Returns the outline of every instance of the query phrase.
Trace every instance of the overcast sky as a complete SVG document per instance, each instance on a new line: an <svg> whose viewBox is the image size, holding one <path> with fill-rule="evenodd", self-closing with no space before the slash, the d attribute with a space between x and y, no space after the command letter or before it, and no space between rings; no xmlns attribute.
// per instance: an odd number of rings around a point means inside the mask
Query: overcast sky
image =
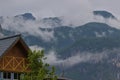
<svg viewBox="0 0 120 80"><path fill-rule="evenodd" d="M120 8L119 10L120 4L119 6L120 0L0 0L0 16L13 16L17 14L20 14L24 13L29 12L33 13L34 16L44 17L53 16L64 16L70 14L70 16L75 14L76 15L80 14L79 15L90 12L90 11L97 10L107 10L111 12L116 15L119 15L120 13Z"/></svg>

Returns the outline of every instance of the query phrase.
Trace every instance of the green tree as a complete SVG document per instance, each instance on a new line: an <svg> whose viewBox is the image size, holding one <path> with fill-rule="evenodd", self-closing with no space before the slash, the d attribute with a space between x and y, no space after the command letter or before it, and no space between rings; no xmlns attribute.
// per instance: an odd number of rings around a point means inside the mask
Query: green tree
<svg viewBox="0 0 120 80"><path fill-rule="evenodd" d="M44 51L43 50L39 51L33 50L35 51L30 51L28 55L28 57L29 65L28 63L30 70L30 72L24 74L24 76L22 76L22 80L56 80L57 78L57 76L55 74L55 69L52 65L52 68L49 64L45 63L44 62L45 59L47 59L44 55Z"/></svg>

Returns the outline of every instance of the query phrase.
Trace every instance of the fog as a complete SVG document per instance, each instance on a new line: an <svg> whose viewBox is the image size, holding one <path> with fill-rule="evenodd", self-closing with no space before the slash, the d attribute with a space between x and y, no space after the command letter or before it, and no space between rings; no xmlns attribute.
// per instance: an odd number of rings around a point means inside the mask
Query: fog
<svg viewBox="0 0 120 80"><path fill-rule="evenodd" d="M66 57L66 59L60 59L59 56L61 55L59 55L53 51L50 51L49 54L44 55L48 58L47 59L45 62L50 64L53 65L62 65L60 66L64 65L65 67L66 68L74 66L78 64L83 63L90 62L95 63L99 62L108 57L108 53L105 52L107 51L100 52L102 53L98 52L100 53L96 53L92 54L94 53L85 52L81 52L75 53L76 54L69 57Z"/></svg>
<svg viewBox="0 0 120 80"><path fill-rule="evenodd" d="M50 51L49 54L44 55L48 58L47 59L45 62L50 64L53 65L63 66L64 64L64 68L69 68L77 65L83 63L94 63L92 64L96 63L104 61L102 60L106 60L111 56L109 55L114 54L119 57L120 56L119 52L120 54L120 49L116 48L112 50L104 50L101 52L89 53L91 52L80 52L76 53L73 55L69 57L67 57L64 59L59 58L60 55L58 54L54 51ZM116 60L118 59L116 58L115 58ZM110 62L109 60L108 62Z"/></svg>
<svg viewBox="0 0 120 80"><path fill-rule="evenodd" d="M44 23L43 20L45 18L41 18L34 20L25 20L21 17L2 17L0 20L0 22L2 26L3 29L11 31L22 34L27 34L32 35L37 37L41 37L43 40L49 42L47 41L55 40L54 33L54 32L53 28L57 27L55 26L50 25L55 23L54 22L50 23L52 22ZM75 28L75 27L83 25L89 22L97 22L104 23L110 25L110 26L115 28L120 29L120 21L118 18L117 20L115 19L109 18L107 19L101 16L97 16L93 15L94 14L90 12L89 15L87 14L83 14L88 16L85 17L84 16L82 17L77 16L77 15L73 17L68 17L67 19L67 16L63 17L57 17L60 18L62 21L60 26L67 26ZM43 28L47 30L44 30L44 31L39 28ZM49 31L46 29L48 28L52 29Z"/></svg>

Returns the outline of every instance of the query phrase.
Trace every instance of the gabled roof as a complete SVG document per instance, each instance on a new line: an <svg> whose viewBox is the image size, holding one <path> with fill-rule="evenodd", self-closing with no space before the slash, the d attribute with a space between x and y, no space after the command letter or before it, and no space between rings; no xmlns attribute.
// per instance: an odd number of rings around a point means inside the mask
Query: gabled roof
<svg viewBox="0 0 120 80"><path fill-rule="evenodd" d="M13 46L20 40L21 40L21 41L28 51L29 48L28 47L23 40L22 41L21 35L14 35L16 36L12 36L3 38L0 39L0 56L1 56L5 53Z"/></svg>

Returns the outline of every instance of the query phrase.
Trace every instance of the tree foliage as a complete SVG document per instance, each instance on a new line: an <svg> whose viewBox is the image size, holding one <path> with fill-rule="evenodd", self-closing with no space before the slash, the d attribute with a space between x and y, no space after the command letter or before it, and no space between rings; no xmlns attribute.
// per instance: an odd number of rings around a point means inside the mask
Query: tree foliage
<svg viewBox="0 0 120 80"><path fill-rule="evenodd" d="M29 65L28 63L30 70L30 72L24 74L24 77L23 75L22 80L56 80L57 78L57 76L55 74L55 69L52 65L52 68L49 64L45 63L44 62L45 59L47 59L44 55L44 51L42 50L43 51L39 51L33 50L35 51L30 51L28 55L28 57Z"/></svg>

